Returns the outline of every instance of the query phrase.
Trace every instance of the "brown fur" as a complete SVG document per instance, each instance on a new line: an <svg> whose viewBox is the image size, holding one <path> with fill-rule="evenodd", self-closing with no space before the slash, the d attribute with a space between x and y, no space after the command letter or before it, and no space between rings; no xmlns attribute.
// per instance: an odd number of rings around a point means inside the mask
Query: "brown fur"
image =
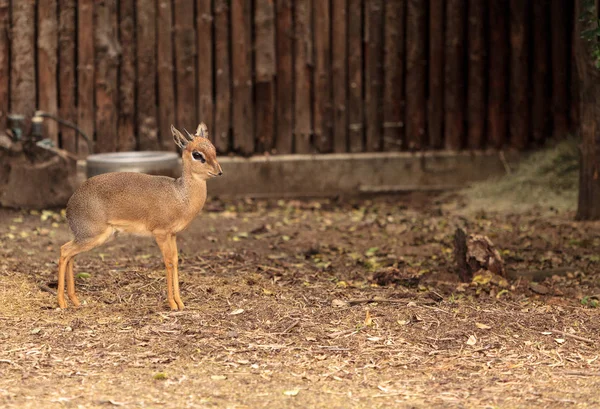
<svg viewBox="0 0 600 409"><path fill-rule="evenodd" d="M177 262L176 234L186 228L202 209L206 199L206 179L223 174L221 168L217 161L215 148L209 140L206 125L199 124L195 137L188 134L188 138L172 126L173 140L182 150L183 169L182 176L177 179L167 177L127 172L119 172L104 174L91 178L82 184L69 200L67 207L67 219L75 238L61 247L58 276L58 303L61 308L67 307L64 297L65 278L69 298L75 306L81 305L76 297L73 270L73 259L77 254L87 251L108 241L116 231L154 236L162 252L167 272L167 297L171 309L183 309L184 305L180 299ZM205 163L194 159L192 155L195 151L204 154Z"/></svg>

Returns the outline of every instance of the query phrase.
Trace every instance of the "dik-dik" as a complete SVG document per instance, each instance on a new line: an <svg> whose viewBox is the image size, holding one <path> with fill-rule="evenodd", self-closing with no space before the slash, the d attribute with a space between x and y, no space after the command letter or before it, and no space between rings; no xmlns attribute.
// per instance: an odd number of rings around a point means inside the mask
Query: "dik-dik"
<svg viewBox="0 0 600 409"><path fill-rule="evenodd" d="M90 250L106 242L118 231L154 237L162 252L167 274L167 298L171 310L183 309L184 305L180 298L178 274L178 255L175 235L186 228L202 209L207 196L206 180L224 174L216 159L216 149L209 140L207 126L202 122L197 128L195 135L183 134L171 125L171 129L175 144L182 149L183 171L179 179L128 172L108 173L93 177L83 183L70 199L67 206L67 220L75 238L61 247L58 275L58 303L61 309L67 307L64 295L65 275L69 299L76 306L81 305L75 293L73 261L77 254Z"/></svg>

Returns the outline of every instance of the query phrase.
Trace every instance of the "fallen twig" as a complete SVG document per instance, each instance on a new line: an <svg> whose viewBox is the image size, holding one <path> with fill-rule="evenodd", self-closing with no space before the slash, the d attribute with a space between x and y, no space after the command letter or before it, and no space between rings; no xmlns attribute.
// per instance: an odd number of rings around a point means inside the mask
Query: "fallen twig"
<svg viewBox="0 0 600 409"><path fill-rule="evenodd" d="M40 291L41 290L47 292L53 295L57 295L57 291L44 284L39 284Z"/></svg>
<svg viewBox="0 0 600 409"><path fill-rule="evenodd" d="M564 375L581 376L600 376L600 372L595 372L577 371L567 371L563 372Z"/></svg>
<svg viewBox="0 0 600 409"><path fill-rule="evenodd" d="M557 330L550 330L550 332L557 333L562 335L568 337L584 342L592 344L596 344L596 341L595 341L591 339L572 334L563 331Z"/></svg>

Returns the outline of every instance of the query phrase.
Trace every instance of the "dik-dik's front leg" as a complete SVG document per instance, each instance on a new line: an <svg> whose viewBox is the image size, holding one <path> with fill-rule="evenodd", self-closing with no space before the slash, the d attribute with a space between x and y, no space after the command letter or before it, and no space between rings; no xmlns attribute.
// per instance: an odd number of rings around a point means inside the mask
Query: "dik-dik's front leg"
<svg viewBox="0 0 600 409"><path fill-rule="evenodd" d="M161 234L155 236L157 243L161 250L166 268L167 282L167 297L169 305L172 310L182 310L184 306L180 299L177 267L178 257L175 236L168 234Z"/></svg>

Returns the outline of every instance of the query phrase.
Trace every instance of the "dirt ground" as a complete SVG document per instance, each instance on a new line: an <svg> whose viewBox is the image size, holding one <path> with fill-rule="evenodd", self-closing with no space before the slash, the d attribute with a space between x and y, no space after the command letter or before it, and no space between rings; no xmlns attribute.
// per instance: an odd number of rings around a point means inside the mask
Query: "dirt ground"
<svg viewBox="0 0 600 409"><path fill-rule="evenodd" d="M600 408L600 307L600 223L575 223L571 213L463 214L458 199L414 194L366 199L301 201L209 201L203 214L179 238L181 291L186 310L174 313L167 309L164 269L158 249L152 239L124 236L76 258L77 290L83 307L58 310L55 297L57 261L60 246L71 237L61 212L0 211L0 406L4 408L89 408L93 407L230 408L428 408L432 407L481 408ZM477 275L472 283L459 284L453 271L452 237L456 227L488 236L500 250L512 279ZM516 277L537 277L539 283Z"/></svg>

